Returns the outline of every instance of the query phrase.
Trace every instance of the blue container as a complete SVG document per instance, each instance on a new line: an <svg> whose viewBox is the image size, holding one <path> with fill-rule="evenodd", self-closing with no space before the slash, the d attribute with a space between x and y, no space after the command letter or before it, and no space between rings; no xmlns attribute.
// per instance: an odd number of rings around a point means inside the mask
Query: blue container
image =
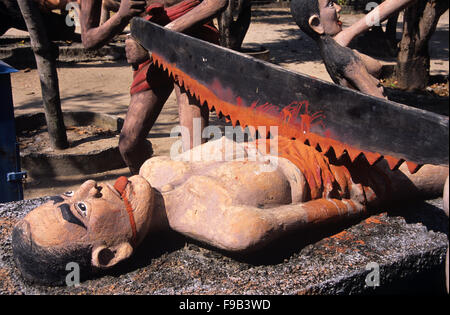
<svg viewBox="0 0 450 315"><path fill-rule="evenodd" d="M26 174L20 171L20 158L18 145L16 141L16 134L11 86L10 73L18 71L0 60L0 203L5 202L23 200L23 194L22 181Z"/></svg>

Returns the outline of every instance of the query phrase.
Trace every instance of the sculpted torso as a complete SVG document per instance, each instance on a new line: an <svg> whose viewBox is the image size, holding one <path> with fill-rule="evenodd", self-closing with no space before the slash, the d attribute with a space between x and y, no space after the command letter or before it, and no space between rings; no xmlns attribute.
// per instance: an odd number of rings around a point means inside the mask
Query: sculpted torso
<svg viewBox="0 0 450 315"><path fill-rule="evenodd" d="M163 214L161 222L154 221L155 226L164 227L165 221L175 230L218 247L230 250L239 250L251 245L245 236L238 235L237 231L244 230L255 238L260 231L257 221L262 224L261 209L303 201L305 181L300 171L290 161L280 158L277 162L278 167L272 167L268 166L270 162L264 162L248 159L249 152L247 146L239 145L232 158L243 161L225 162L225 151L233 152L233 142L223 138L221 140L208 143L198 147L182 155L175 161L168 157L157 157L150 159L141 167L140 174L150 183L164 202L164 206L155 207L155 216ZM203 149L203 161L189 162L185 160L195 160L195 155L200 156Z"/></svg>
<svg viewBox="0 0 450 315"><path fill-rule="evenodd" d="M233 251L247 250L260 246L278 237L283 233L300 225L311 225L323 223L329 220L361 214L369 206L377 206L391 198L392 201L406 197L417 185L425 194L435 190L440 191L448 172L445 168L429 166L424 167L421 173L412 176L408 171L392 172L382 166L369 172L364 166L352 170L354 179L346 167L332 165L326 168L332 171L332 184L326 184L326 175L322 169L315 186L296 165L287 159L279 156L274 160L267 160L266 156L255 150L255 144L237 144L223 137L221 140L207 143L181 155L175 161L168 157L157 157L149 159L141 168L140 175L148 181L156 192L157 203L154 214L153 228L169 225L171 229L223 249ZM357 180L359 172L376 179L372 181ZM435 185L426 187L423 183L428 182L431 176ZM335 190L328 189L327 185L334 186L338 184L340 188ZM387 185L396 185L392 192L388 190ZM234 148L233 162L226 152L233 152ZM310 153L310 147L304 146ZM194 162L196 158L203 161Z"/></svg>
<svg viewBox="0 0 450 315"><path fill-rule="evenodd" d="M168 228L215 247L232 252L250 251L263 246L292 231L298 231L304 228L321 228L325 225L361 216L371 207L384 206L396 201L410 200L412 196L419 198L441 195L445 180L448 176L448 167L425 166L412 176L407 170L389 171L387 164L369 168L363 163L331 163L326 156L310 147L287 139L278 142L279 148L296 149L286 156L280 149L280 156L274 156L256 150L255 143L240 145L223 138L202 145L175 157L155 157L147 160L141 168L140 174L127 178L121 177L112 185L87 181L77 191L55 197L51 201L31 211L14 229L12 241L14 254L19 269L27 279L47 283L62 281L66 275L65 264L69 261L77 261L85 268L86 275L94 268L108 268L131 256L136 248L149 233Z"/></svg>

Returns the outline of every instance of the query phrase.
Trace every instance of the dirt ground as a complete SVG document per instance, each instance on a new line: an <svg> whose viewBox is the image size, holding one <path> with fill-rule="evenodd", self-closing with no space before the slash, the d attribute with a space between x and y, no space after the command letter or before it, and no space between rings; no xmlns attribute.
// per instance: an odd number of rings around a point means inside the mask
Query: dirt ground
<svg viewBox="0 0 450 315"><path fill-rule="evenodd" d="M132 73L130 67L124 62L100 62L80 63L62 66L58 70L61 97L63 111L91 111L113 115L125 118L129 100L129 89L132 79ZM316 45L305 35L300 32L297 26L292 20L288 9L282 8L253 8L253 14L252 23L243 43L262 45L270 50L271 62L292 70L308 74L327 81L331 81L320 58ZM81 176L74 176L44 179L27 179L24 189L25 199L56 194L76 188L80 183L87 179L93 179L101 181L111 181L121 175L129 175L128 169L120 169L104 173ZM12 84L15 116L43 111L40 86L37 71L32 69L28 69L12 74ZM152 142L155 155L168 155L171 144L178 139L169 137L171 129L178 125L178 119L175 95L172 94L148 137ZM431 74L439 74L448 75L449 69L449 43L448 39L449 23L449 12L447 11L441 18L436 32L431 41ZM361 17L361 15L342 15L344 27L349 25ZM395 64L395 59L382 59L384 64ZM7 35L21 34L16 30L9 30Z"/></svg>

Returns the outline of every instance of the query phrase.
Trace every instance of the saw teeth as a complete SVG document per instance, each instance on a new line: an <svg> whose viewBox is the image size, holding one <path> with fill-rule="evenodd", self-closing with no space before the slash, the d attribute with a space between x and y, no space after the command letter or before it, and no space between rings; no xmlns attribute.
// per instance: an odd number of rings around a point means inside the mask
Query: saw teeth
<svg viewBox="0 0 450 315"><path fill-rule="evenodd" d="M321 146L322 152L325 154L329 153L332 148L332 146L330 145L326 145L322 147L322 144ZM334 153L334 150L333 151Z"/></svg>
<svg viewBox="0 0 450 315"><path fill-rule="evenodd" d="M361 152L353 149L348 149L346 150L350 158L352 163L353 163L356 158L362 154Z"/></svg>
<svg viewBox="0 0 450 315"><path fill-rule="evenodd" d="M319 142L313 142L312 144L311 142L311 147L312 147L317 150L317 151L322 152L322 149Z"/></svg>
<svg viewBox="0 0 450 315"><path fill-rule="evenodd" d="M391 170L395 170L406 160L396 158L389 156L385 156L384 158L387 162Z"/></svg>
<svg viewBox="0 0 450 315"><path fill-rule="evenodd" d="M409 162L406 162L408 168L411 174L413 174L417 172L421 167L422 166L412 162L407 161Z"/></svg>
<svg viewBox="0 0 450 315"><path fill-rule="evenodd" d="M339 159L344 155L346 151L344 147L345 146L338 145L334 145L333 148L334 151L337 159Z"/></svg>
<svg viewBox="0 0 450 315"><path fill-rule="evenodd" d="M363 152L351 148L347 148L343 145L335 144L331 145L325 142L325 145L321 145L319 141L313 141L301 137L297 140L305 139L303 142L323 153L326 154L333 150L336 159L341 159L344 155L348 155L352 163L362 154L370 165L374 165L384 159L386 160L391 170L397 170L405 160L392 157L393 156L383 156L379 153ZM182 87L198 100L201 105L207 105L210 111L215 110L216 114L219 119L224 118L227 123L231 122L234 129L239 124L243 131L248 127L250 134L254 139L257 131L261 138L261 130L256 131L256 129L243 122L231 119L228 113L224 112L220 105L221 104L209 104L208 100L194 91L187 85L182 76L175 76L174 71L157 57L153 56L153 62L155 66L167 71L170 77L175 81L177 81L179 86ZM407 166L410 173L413 174L419 170L422 165L419 165L413 162L406 161ZM270 132L266 130L266 138L269 136Z"/></svg>
<svg viewBox="0 0 450 315"><path fill-rule="evenodd" d="M252 139L256 139L256 129L252 126L251 126L247 129L249 129L249 132L252 138Z"/></svg>
<svg viewBox="0 0 450 315"><path fill-rule="evenodd" d="M383 158L383 156L379 154L375 153L371 153L367 152L365 153L363 153L363 154L370 165L374 165L377 162Z"/></svg>

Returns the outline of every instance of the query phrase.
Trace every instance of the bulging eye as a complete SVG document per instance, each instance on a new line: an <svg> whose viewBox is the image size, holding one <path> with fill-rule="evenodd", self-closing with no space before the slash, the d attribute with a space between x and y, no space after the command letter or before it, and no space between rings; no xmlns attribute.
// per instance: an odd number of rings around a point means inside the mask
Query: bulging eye
<svg viewBox="0 0 450 315"><path fill-rule="evenodd" d="M82 202L79 202L75 204L75 206L80 213L84 216L88 215L87 214L87 206L86 204Z"/></svg>
<svg viewBox="0 0 450 315"><path fill-rule="evenodd" d="M67 197L72 197L74 195L74 191L68 191L62 194Z"/></svg>

